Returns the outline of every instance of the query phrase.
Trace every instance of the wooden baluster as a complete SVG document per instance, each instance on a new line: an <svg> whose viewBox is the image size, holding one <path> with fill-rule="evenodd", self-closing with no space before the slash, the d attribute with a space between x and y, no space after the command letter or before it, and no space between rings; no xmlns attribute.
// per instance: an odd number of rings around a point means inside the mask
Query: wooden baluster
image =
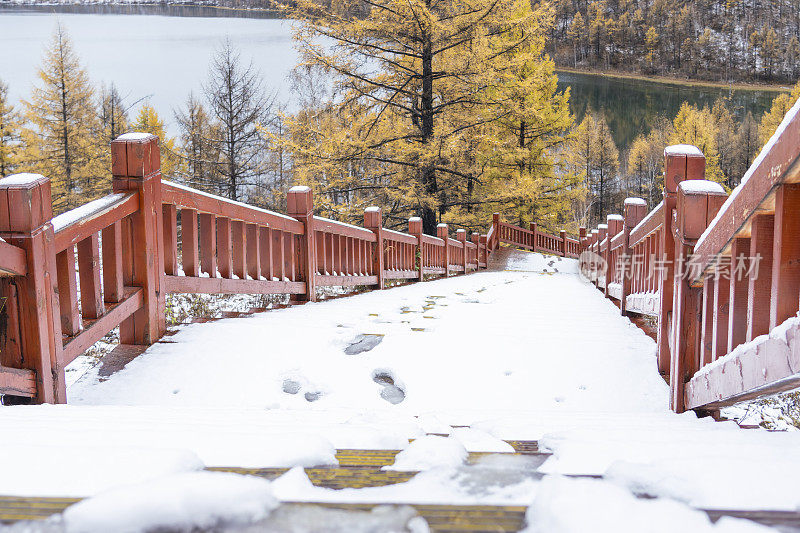
<svg viewBox="0 0 800 533"><path fill-rule="evenodd" d="M284 257L285 250L284 243L284 231L273 228L271 229L272 238L273 276L277 277L280 281L284 281L286 276Z"/></svg>
<svg viewBox="0 0 800 533"><path fill-rule="evenodd" d="M768 333L770 329L770 292L772 283L774 220L774 215L755 215L752 221L749 256L758 262L754 267L754 272L749 276L748 285L748 301L747 332L746 341L750 341L758 336Z"/></svg>
<svg viewBox="0 0 800 533"><path fill-rule="evenodd" d="M747 334L748 280L746 275L750 245L750 238L737 238L732 241L731 256L731 265L729 275L729 299L729 313L727 354L740 344L746 342ZM746 271L737 273L737 264L741 260Z"/></svg>
<svg viewBox="0 0 800 533"><path fill-rule="evenodd" d="M622 314L626 316L627 310L627 296L634 290L633 277L633 266L635 261L634 256L635 251L630 244L630 236L631 232L645 216L647 208L646 204L643 199L635 198L627 198L624 203L624 215L623 230L624 234L623 238L622 261L625 266L625 270L622 274L621 284L622 288L620 309Z"/></svg>
<svg viewBox="0 0 800 533"><path fill-rule="evenodd" d="M233 266L233 246L231 220L226 217L220 217L216 219L216 247L217 267L222 278L227 279L232 279L234 271Z"/></svg>
<svg viewBox="0 0 800 533"><path fill-rule="evenodd" d="M448 278L450 269L449 240L448 225L443 223L439 223L437 227L437 237L443 240L444 244L442 261L443 260L445 272L444 276Z"/></svg>
<svg viewBox="0 0 800 533"><path fill-rule="evenodd" d="M414 236L417 240L415 256L419 254L419 263L415 266L417 270L417 281L424 281L424 269L427 265L427 255L423 241L423 234L422 219L419 217L411 217L408 221L408 233Z"/></svg>
<svg viewBox="0 0 800 533"><path fill-rule="evenodd" d="M32 399L37 403L66 403L66 391L63 368L61 364L62 344L61 322L58 318L59 298L56 287L57 271L52 220L52 205L49 178L27 175L21 180L0 179L0 236L10 244L22 248L26 253L26 276L16 277L8 293L15 300L8 302L7 316L11 327L17 324L20 335L14 338L20 345L9 346L14 336L0 336L0 356L5 364L13 367L34 370L36 378L36 396Z"/></svg>
<svg viewBox="0 0 800 533"><path fill-rule="evenodd" d="M770 329L774 328L797 313L800 288L800 230L800 184L784 184L777 188L775 206L771 298L770 315Z"/></svg>
<svg viewBox="0 0 800 533"><path fill-rule="evenodd" d="M163 247L165 268L166 275L175 276L178 272L178 247L177 224L177 207L173 204L164 204L162 207L162 229L164 237ZM105 243L106 235L104 229L103 238L103 246L105 250ZM104 271L106 262L105 253L104 254Z"/></svg>
<svg viewBox="0 0 800 533"><path fill-rule="evenodd" d="M77 287L77 277L75 265L75 246L70 246L65 250L58 253L56 257L59 302L61 321L61 326L63 334L71 337L77 335L81 330L81 317L79 309Z"/></svg>
<svg viewBox="0 0 800 533"><path fill-rule="evenodd" d="M182 234L181 238L182 244L182 259L183 269L186 276L198 277L200 273L200 269L198 247L198 214L196 210L192 209L181 209L181 222Z"/></svg>
<svg viewBox="0 0 800 533"><path fill-rule="evenodd" d="M700 360L699 366L700 368L714 361L714 323L715 297L717 280L712 277L707 277L703 284L701 309L702 314L701 327L701 337Z"/></svg>
<svg viewBox="0 0 800 533"><path fill-rule="evenodd" d="M198 215L200 246L201 271L207 273L210 278L217 278L217 243L216 238L215 215L203 213Z"/></svg>
<svg viewBox="0 0 800 533"><path fill-rule="evenodd" d="M267 226L261 226L259 233L260 244L259 248L261 256L260 265L261 263L262 275L269 281L273 281L274 273L273 269L271 228Z"/></svg>
<svg viewBox="0 0 800 533"><path fill-rule="evenodd" d="M460 243L460 264L463 269L463 273L466 274L467 272L467 259L466 246L467 248L466 239L466 230L462 229L458 229L456 232L456 238Z"/></svg>
<svg viewBox="0 0 800 533"><path fill-rule="evenodd" d="M246 279L246 260L245 237L245 226L243 221L237 220L231 220L232 252L233 274L242 280Z"/></svg>
<svg viewBox="0 0 800 533"><path fill-rule="evenodd" d="M101 290L100 258L99 239L98 234L94 233L87 238L80 241L77 245L79 275L80 283L81 311L84 319L99 319L105 312Z"/></svg>
<svg viewBox="0 0 800 533"><path fill-rule="evenodd" d="M103 280L103 295L105 303L117 303L123 300L124 294L123 271L123 260L122 223L118 221L102 230L102 250L103 266L102 270ZM177 241L173 239L174 253L169 263L164 265L174 274L177 270Z"/></svg>
<svg viewBox="0 0 800 533"><path fill-rule="evenodd" d="M261 261L259 225L252 223L246 224L246 265L247 274L254 280L261 280Z"/></svg>

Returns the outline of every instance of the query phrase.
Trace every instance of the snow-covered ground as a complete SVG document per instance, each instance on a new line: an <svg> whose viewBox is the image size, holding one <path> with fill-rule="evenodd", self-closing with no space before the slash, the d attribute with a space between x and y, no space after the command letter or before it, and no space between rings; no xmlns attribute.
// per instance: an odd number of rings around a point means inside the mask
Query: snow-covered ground
<svg viewBox="0 0 800 533"><path fill-rule="evenodd" d="M262 520L279 501L530 505L528 519L531 531L596 531L646 531L641 526L655 518L664 531L759 531L759 526L731 519L712 524L697 508L798 509L800 496L793 487L800 474L800 434L738 429L736 425L667 412L667 386L656 371L654 343L576 273L575 262L518 251L504 269L412 285L217 322L185 326L110 377L101 379L92 369L69 387L69 405L0 408L0 495L94 496L63 516L68 530L93 531L141 514L180 525L198 508L196 525ZM390 469L423 471L407 483L374 488L333 490L312 486L301 466L336 465L336 448L403 449ZM207 466L288 467L292 469L274 482L241 483L196 472ZM509 452L505 440L536 440L554 455L547 459L493 454L467 465L467 451ZM241 505L206 506L209 485L225 502L225 493ZM573 479L573 475L603 475L603 480ZM170 487L169 494L151 487Z"/></svg>

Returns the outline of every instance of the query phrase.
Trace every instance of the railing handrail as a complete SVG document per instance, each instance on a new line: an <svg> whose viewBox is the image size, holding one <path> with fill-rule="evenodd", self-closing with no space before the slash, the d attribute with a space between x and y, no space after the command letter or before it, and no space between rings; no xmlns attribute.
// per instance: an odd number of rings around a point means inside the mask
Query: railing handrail
<svg viewBox="0 0 800 533"><path fill-rule="evenodd" d="M303 234L303 225L294 218L284 214L268 210L195 189L178 183L162 179L162 204L173 204L177 206L194 209L199 212L211 214L245 222L266 225L296 234Z"/></svg>
<svg viewBox="0 0 800 533"><path fill-rule="evenodd" d="M138 193L112 193L57 216L52 219L55 236L55 251L58 253L71 246L133 213L138 209Z"/></svg>
<svg viewBox="0 0 800 533"><path fill-rule="evenodd" d="M740 183L733 191L696 243L694 251L699 269L699 275L691 281L696 284L717 258L744 229L750 219L775 193L776 187L787 182L797 182L800 178L800 98L785 116L781 123L744 175Z"/></svg>

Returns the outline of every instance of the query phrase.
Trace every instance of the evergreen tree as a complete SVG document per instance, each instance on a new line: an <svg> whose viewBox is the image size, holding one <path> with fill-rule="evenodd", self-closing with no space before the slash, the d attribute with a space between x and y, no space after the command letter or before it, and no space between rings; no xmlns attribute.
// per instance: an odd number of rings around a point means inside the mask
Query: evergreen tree
<svg viewBox="0 0 800 533"><path fill-rule="evenodd" d="M329 196L319 204L343 202L346 217L350 209L379 198L389 217L399 225L409 214L421 214L425 232L434 233L437 222L450 211L467 212L477 184L490 184L507 161L507 138L513 130L501 127L500 119L510 119L519 110L516 91L525 82L519 78L521 65L542 61L544 40L554 22L550 6L540 5L533 9L525 0L380 0L376 1L346 0L324 7L311 0L300 0L292 15L305 21L296 34L306 68L316 68L330 75L334 84L333 96L322 109L296 117L292 124L297 176L315 181L318 190ZM554 124L543 121L531 126L541 128L545 147L562 120L555 115L567 113L552 90L552 64L529 78L538 91L528 94L539 99L538 110L552 105ZM490 148L501 145L500 162ZM543 167L544 173L552 172L549 164ZM512 121L519 125L520 115Z"/></svg>
<svg viewBox="0 0 800 533"><path fill-rule="evenodd" d="M152 134L159 138L161 151L161 171L164 178L168 179L172 179L176 174L178 159L175 146L175 139L167 135L164 123L153 106L147 103L142 105L136 117L131 126L134 131Z"/></svg>
<svg viewBox="0 0 800 533"><path fill-rule="evenodd" d="M763 115L759 127L759 138L761 146L766 144L784 118L786 114L800 97L800 81L795 86L791 93L783 93L773 100L770 110Z"/></svg>
<svg viewBox="0 0 800 533"><path fill-rule="evenodd" d="M16 172L20 162L22 119L10 101L8 91L8 86L0 79L0 178L7 176Z"/></svg>
<svg viewBox="0 0 800 533"><path fill-rule="evenodd" d="M38 72L41 85L34 88L30 101L24 101L25 117L31 126L23 130L26 164L30 169L51 179L54 209L59 212L76 207L108 191L110 179L108 169L104 167L101 152L109 149L105 146L99 146L96 133L99 129L92 85L73 48L72 43L65 29L59 23L46 50L42 65Z"/></svg>
<svg viewBox="0 0 800 533"><path fill-rule="evenodd" d="M180 152L182 159L179 169L180 180L194 187L219 195L227 193L218 172L220 156L219 151L214 141L221 138L221 133L217 124L212 121L202 103L190 94L183 109L176 113L176 120L180 130Z"/></svg>

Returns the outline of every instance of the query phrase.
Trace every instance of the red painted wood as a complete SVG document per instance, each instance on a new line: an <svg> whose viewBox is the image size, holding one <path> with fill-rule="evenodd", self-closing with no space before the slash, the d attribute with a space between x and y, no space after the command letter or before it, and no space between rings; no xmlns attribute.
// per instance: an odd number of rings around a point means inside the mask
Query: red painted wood
<svg viewBox="0 0 800 533"><path fill-rule="evenodd" d="M169 204L164 204L162 208L162 220L164 240L163 244L165 271L166 275L177 275L178 271L178 245L177 222L177 210L175 205Z"/></svg>
<svg viewBox="0 0 800 533"><path fill-rule="evenodd" d="M143 289L143 305L133 315L120 324L120 343L148 345L156 341L165 332L165 295L161 288L164 269L163 246L162 197L159 142L155 135L138 140L118 139L112 142L113 146L125 145L127 174L114 173L112 187L115 192L138 192L140 208L129 217L133 285ZM121 162L114 163L112 151L112 168L118 169L123 166Z"/></svg>
<svg viewBox="0 0 800 533"><path fill-rule="evenodd" d="M740 344L746 342L747 338L748 287L749 281L746 275L747 270L741 272L737 272L737 266L740 261L747 269L749 264L750 239L744 238L737 238L732 242L731 255L732 262L729 283L729 315L727 352L731 351Z"/></svg>
<svg viewBox="0 0 800 533"><path fill-rule="evenodd" d="M199 252L198 244L199 240L198 227L198 215L196 210L192 209L181 209L181 232L182 254L182 265L185 276L198 277L200 273Z"/></svg>
<svg viewBox="0 0 800 533"><path fill-rule="evenodd" d="M246 279L246 267L245 230L245 226L243 222L238 220L231 221L232 248L233 274L240 279Z"/></svg>
<svg viewBox="0 0 800 533"><path fill-rule="evenodd" d="M774 215L758 215L753 218L752 222L749 254L751 258L761 257L757 267L757 274L749 277L748 284L748 308L746 341L749 341L759 336L769 332L770 314L770 294L772 282L774 225Z"/></svg>
<svg viewBox="0 0 800 533"><path fill-rule="evenodd" d="M261 277L261 256L260 247L259 226L255 224L247 224L246 226L247 270L247 274L253 279L258 281Z"/></svg>
<svg viewBox="0 0 800 533"><path fill-rule="evenodd" d="M201 271L207 274L212 278L217 277L217 233L215 219L215 215L202 213L198 215L200 266Z"/></svg>
<svg viewBox="0 0 800 533"><path fill-rule="evenodd" d="M724 279L720 277L714 285L714 300L712 318L713 323L712 328L713 341L712 342L712 361L714 361L727 353L728 339L730 294L730 284Z"/></svg>
<svg viewBox="0 0 800 533"><path fill-rule="evenodd" d="M106 303L114 303L118 302L122 299L124 282L123 277L123 255L122 222L118 221L103 230L101 235L102 245L102 253L103 263L102 267L103 281L103 298Z"/></svg>
<svg viewBox="0 0 800 533"><path fill-rule="evenodd" d="M273 271L272 250L272 246L271 229L268 227L261 227L259 233L260 244L259 248L261 255L261 262L260 260L262 274L268 281L272 281L274 275Z"/></svg>
<svg viewBox="0 0 800 533"><path fill-rule="evenodd" d="M800 231L800 184L785 184L777 189L775 208L771 297L770 316L770 330L797 313L800 296Z"/></svg>
<svg viewBox="0 0 800 533"><path fill-rule="evenodd" d="M228 279L232 279L233 275L233 247L231 227L231 220L226 217L218 217L216 221L217 267L222 278Z"/></svg>
<svg viewBox="0 0 800 533"><path fill-rule="evenodd" d="M81 329L81 325L77 291L77 283L75 263L75 247L72 246L57 254L56 259L58 278L58 287L61 327L64 334L70 336L76 335Z"/></svg>
<svg viewBox="0 0 800 533"><path fill-rule="evenodd" d="M100 257L99 238L96 233L79 242L77 246L80 287L81 308L83 319L96 319L104 314L104 308L101 290Z"/></svg>
<svg viewBox="0 0 800 533"><path fill-rule="evenodd" d="M713 329L714 323L715 295L715 286L717 282L713 277L707 279L704 284L702 290L702 298L701 307L702 311L701 328L701 340L699 368L700 368L714 361L714 333Z"/></svg>

